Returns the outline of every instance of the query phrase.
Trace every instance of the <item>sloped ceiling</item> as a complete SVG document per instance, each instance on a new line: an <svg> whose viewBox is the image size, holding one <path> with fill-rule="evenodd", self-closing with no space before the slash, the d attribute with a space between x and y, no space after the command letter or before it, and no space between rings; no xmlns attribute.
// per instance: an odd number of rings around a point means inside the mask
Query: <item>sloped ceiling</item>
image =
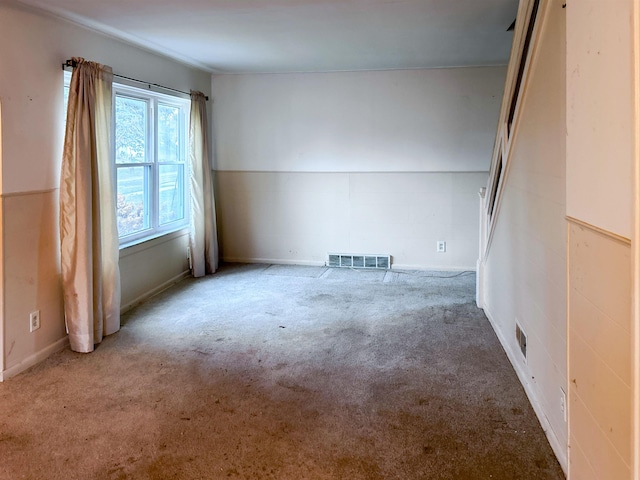
<svg viewBox="0 0 640 480"><path fill-rule="evenodd" d="M516 14L518 0L74 0L23 0L19 2L36 7L81 24L213 72L226 73L270 72L306 72L502 65L507 64L513 34L506 31Z"/></svg>

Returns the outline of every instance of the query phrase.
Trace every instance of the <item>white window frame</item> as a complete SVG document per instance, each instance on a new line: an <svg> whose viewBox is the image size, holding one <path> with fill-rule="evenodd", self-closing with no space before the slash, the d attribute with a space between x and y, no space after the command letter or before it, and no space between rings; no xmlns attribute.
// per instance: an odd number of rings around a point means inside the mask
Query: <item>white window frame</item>
<svg viewBox="0 0 640 480"><path fill-rule="evenodd" d="M190 103L188 99L125 85L113 82L113 135L112 144L114 176L116 181L118 168L146 166L150 166L149 185L149 211L145 212L149 217L149 228L132 234L119 237L121 248L145 241L179 230L188 226L190 209L189 198L189 150L188 127L190 108ZM159 170L161 165L172 164L176 163L160 163L157 158L158 146L156 141L158 125L156 118L159 104L178 107L180 111L181 124L180 135L182 140L183 170L183 203L185 211L182 219L163 225L159 223L160 202L159 189ZM120 96L142 100L148 103L147 120L147 136L146 143L150 146L145 163L121 164L115 164L115 98ZM117 185L114 189L114 195L117 195Z"/></svg>

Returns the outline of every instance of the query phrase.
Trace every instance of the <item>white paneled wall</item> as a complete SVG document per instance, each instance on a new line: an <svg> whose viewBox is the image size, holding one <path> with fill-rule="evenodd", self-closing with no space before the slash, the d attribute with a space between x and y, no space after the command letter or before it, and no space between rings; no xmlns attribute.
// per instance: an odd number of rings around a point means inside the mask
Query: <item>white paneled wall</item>
<svg viewBox="0 0 640 480"><path fill-rule="evenodd" d="M122 293L121 304L122 311L127 310L141 301L181 280L190 274L188 258L189 235L187 230L176 232L121 250L119 263L121 276L121 289Z"/></svg>
<svg viewBox="0 0 640 480"><path fill-rule="evenodd" d="M327 252L392 254L395 267L424 268L476 269L478 230L477 192L486 182L504 79L505 67L265 75L217 75L213 76L215 161L222 255L227 260L324 264ZM436 254L437 240L447 241L447 253Z"/></svg>
<svg viewBox="0 0 640 480"><path fill-rule="evenodd" d="M474 270L477 257L478 229L477 191L487 180L487 173L345 173L225 172L217 172L216 185L223 259L228 261L324 264L327 252L392 254L394 268L426 268ZM437 240L447 241L447 252L436 253Z"/></svg>
<svg viewBox="0 0 640 480"><path fill-rule="evenodd" d="M509 166L504 178L503 193L490 248L484 265L484 307L525 388L561 464L566 472L568 431L561 405L561 396L567 385L567 290L566 286L567 242L565 212L565 78L564 49L565 25L564 8L553 2L542 3L550 8L542 8L537 50L522 97L508 156ZM527 359L523 358L515 335L516 321L527 333Z"/></svg>
<svg viewBox="0 0 640 480"><path fill-rule="evenodd" d="M632 429L631 390L631 273L630 244L587 227L571 223L569 229L569 332L571 464L572 477L586 480L608 478L624 479L631 478L631 433Z"/></svg>
<svg viewBox="0 0 640 480"><path fill-rule="evenodd" d="M631 237L632 199L633 131L633 100L632 11L635 0L618 0L614 2L598 0L580 0L567 9L567 51L566 60L567 82L567 215L628 238Z"/></svg>
<svg viewBox="0 0 640 480"><path fill-rule="evenodd" d="M569 218L569 359L569 474L572 479L586 480L607 478L624 479L633 478L633 439L631 321L631 242L633 202L634 120L633 8L638 4L632 0L622 0L611 3L597 0L582 0L567 7L566 63L567 119L566 125L567 173L567 214Z"/></svg>

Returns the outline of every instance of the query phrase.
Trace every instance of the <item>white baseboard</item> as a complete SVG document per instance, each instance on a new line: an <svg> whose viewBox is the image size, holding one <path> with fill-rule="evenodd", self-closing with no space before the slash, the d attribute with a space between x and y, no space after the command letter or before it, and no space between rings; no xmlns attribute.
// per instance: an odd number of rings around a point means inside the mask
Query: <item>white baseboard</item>
<svg viewBox="0 0 640 480"><path fill-rule="evenodd" d="M263 258L229 257L226 257L221 260L228 263L268 264L294 265L311 266L324 266L326 261L293 260L285 259ZM460 266L456 267L446 266L433 266L406 264L391 264L391 270L398 269L402 270L437 271L453 271L457 272L468 271L476 271L476 266Z"/></svg>
<svg viewBox="0 0 640 480"><path fill-rule="evenodd" d="M285 259L261 258L232 257L225 257L221 260L228 263L236 263L259 264L271 264L313 266L324 266L326 261L291 260Z"/></svg>
<svg viewBox="0 0 640 480"><path fill-rule="evenodd" d="M428 271L451 272L463 272L470 271L475 272L477 267L473 266L434 266L424 265L404 264L392 263L391 270L407 270Z"/></svg>
<svg viewBox="0 0 640 480"><path fill-rule="evenodd" d="M191 275L191 271L187 270L172 278L151 290L140 295L133 300L121 306L120 311L122 315L134 307L153 296L167 289L183 280Z"/></svg>
<svg viewBox="0 0 640 480"><path fill-rule="evenodd" d="M39 351L29 356L19 363L10 367L2 372L0 372L0 382L1 382L15 376L47 358L51 355L65 348L69 343L68 337L66 336L59 340Z"/></svg>
<svg viewBox="0 0 640 480"><path fill-rule="evenodd" d="M567 474L567 446L561 444L554 432L545 414L537 393L530 382L528 373L523 369L522 364L518 361L519 357L519 352L515 352L510 346L511 345L506 339L494 320L492 315L485 304L484 311L487 317L519 379L542 427L566 477Z"/></svg>

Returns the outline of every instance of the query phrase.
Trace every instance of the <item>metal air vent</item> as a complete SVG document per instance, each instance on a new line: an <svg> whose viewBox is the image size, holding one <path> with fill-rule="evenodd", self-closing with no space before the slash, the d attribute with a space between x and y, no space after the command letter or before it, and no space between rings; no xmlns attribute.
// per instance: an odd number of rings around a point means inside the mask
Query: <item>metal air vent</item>
<svg viewBox="0 0 640 480"><path fill-rule="evenodd" d="M330 267L343 268L355 268L390 269L391 265L391 255L385 255L361 254L329 253L326 265Z"/></svg>
<svg viewBox="0 0 640 480"><path fill-rule="evenodd" d="M516 340L523 356L526 361L527 355L527 337L525 333L520 326L516 320Z"/></svg>

